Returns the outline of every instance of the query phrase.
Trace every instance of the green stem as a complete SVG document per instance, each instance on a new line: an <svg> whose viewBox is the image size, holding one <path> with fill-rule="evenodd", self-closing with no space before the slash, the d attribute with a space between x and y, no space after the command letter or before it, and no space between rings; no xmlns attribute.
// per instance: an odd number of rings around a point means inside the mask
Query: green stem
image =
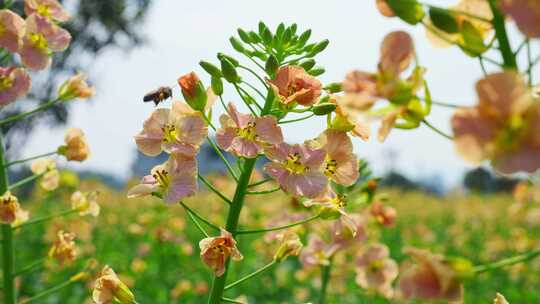
<svg viewBox="0 0 540 304"><path fill-rule="evenodd" d="M482 56L480 56L478 57L480 65L480 66L484 76L487 77L488 73L486 67L484 63L484 60Z"/></svg>
<svg viewBox="0 0 540 304"><path fill-rule="evenodd" d="M273 180L274 179L268 178L267 178L249 185L248 188L250 188L258 186Z"/></svg>
<svg viewBox="0 0 540 304"><path fill-rule="evenodd" d="M49 156L56 155L57 153L57 151L53 151L53 152L46 153L28 158L14 161L5 163L5 167L10 167L10 166L18 164L27 162L33 160Z"/></svg>
<svg viewBox="0 0 540 304"><path fill-rule="evenodd" d="M188 211L198 219L200 220L215 230L220 231L220 229L217 225L212 223L208 220L204 218L204 217L200 215L181 201L180 200L180 205L186 210Z"/></svg>
<svg viewBox="0 0 540 304"><path fill-rule="evenodd" d="M503 15L498 8L498 0L488 0L491 9L493 14L493 18L492 22L495 30L495 34L499 44L499 49L504 62L503 68L508 69L512 69L517 70L517 63L509 41L506 29L505 20Z"/></svg>
<svg viewBox="0 0 540 304"><path fill-rule="evenodd" d="M248 234L263 233L273 231L281 230L289 228L307 223L319 218L320 216L321 215L316 215L306 219L286 225L268 228L258 229L237 231L237 234Z"/></svg>
<svg viewBox="0 0 540 304"><path fill-rule="evenodd" d="M529 87L532 87L533 83L533 79L532 68L530 68L532 65L532 55L530 41L529 39L526 39L527 56L528 64L527 75L528 73L528 83Z"/></svg>
<svg viewBox="0 0 540 304"><path fill-rule="evenodd" d="M184 209L186 213L189 217L191 220L201 232L204 236L208 238L209 236L209 235L205 230L200 224L192 213L191 211L186 208L184 208Z"/></svg>
<svg viewBox="0 0 540 304"><path fill-rule="evenodd" d="M540 256L540 250L508 258L498 261L484 265L480 265L475 267L473 271L477 274L501 268L512 265L529 261L539 256Z"/></svg>
<svg viewBox="0 0 540 304"><path fill-rule="evenodd" d="M205 179L202 175L198 174L199 179L213 192L217 195L225 202L230 205L231 203L230 199L229 199L212 185L209 181Z"/></svg>
<svg viewBox="0 0 540 304"><path fill-rule="evenodd" d="M247 191L246 194L249 195L261 195L273 193L278 191L282 189L279 187L276 188L268 190L258 191Z"/></svg>
<svg viewBox="0 0 540 304"><path fill-rule="evenodd" d="M9 186L9 190L11 191L30 182L35 180L41 177L47 173L48 172L42 172L44 173L32 175L16 182L12 184Z"/></svg>
<svg viewBox="0 0 540 304"><path fill-rule="evenodd" d="M49 289L39 294L25 300L19 303L20 304L24 304L29 303L47 296L51 294L55 293L67 287L76 282L77 281L69 280L55 287Z"/></svg>
<svg viewBox="0 0 540 304"><path fill-rule="evenodd" d="M257 114L251 106L249 101L246 100L244 96L244 93L242 92L237 84L234 84L234 86L238 94L241 98L242 100L246 105L254 117L257 117Z"/></svg>
<svg viewBox="0 0 540 304"><path fill-rule="evenodd" d="M255 106L260 110L258 111L262 111L262 108L257 102L254 97L250 95L249 92L248 92L244 89L238 85L239 86L237 86L240 91L245 95L247 95L251 97L253 101L253 104L257 105ZM263 98L265 98L264 95ZM242 82L245 83L247 82Z"/></svg>
<svg viewBox="0 0 540 304"><path fill-rule="evenodd" d="M450 13L458 15L462 15L480 21L491 24L492 20L476 15L470 13L465 11L453 9L443 8L429 4L421 3L421 4L430 8L432 8L446 11Z"/></svg>
<svg viewBox="0 0 540 304"><path fill-rule="evenodd" d="M238 301L230 298L224 297L222 297L221 300L226 303L242 304L244 304L244 302Z"/></svg>
<svg viewBox="0 0 540 304"><path fill-rule="evenodd" d="M239 218L243 205L246 192L252 172L255 167L256 162L256 158L245 160L241 176L239 178L234 196L227 219L226 230L231 233L234 237L237 233L237 229ZM218 304L220 303L225 286L230 259L228 259L225 265L225 273L219 277L214 277L211 293L208 303L211 304Z"/></svg>
<svg viewBox="0 0 540 304"><path fill-rule="evenodd" d="M275 261L277 260L273 260L273 261L267 264L261 268L255 271L236 281L226 286L225 289L226 290L230 289L242 283L247 280L248 280L265 271L269 269L278 262Z"/></svg>
<svg viewBox="0 0 540 304"><path fill-rule="evenodd" d="M21 224L21 225L13 227L14 230L27 227L33 225L48 221L55 218L67 216L78 212L78 210L75 210L71 209L62 212L46 216L39 218L37 218Z"/></svg>
<svg viewBox="0 0 540 304"><path fill-rule="evenodd" d="M17 303L15 285L14 266L14 253L13 234L13 230L10 224L2 224L2 260L3 282L3 299L5 304L15 304ZM4 151L3 134L0 133L0 193L4 194L9 189L9 182L7 174L7 170L5 164Z"/></svg>
<svg viewBox="0 0 540 304"><path fill-rule="evenodd" d="M214 126L209 118L202 112L201 111L202 116L207 123L211 128L212 129L215 131L216 130L215 126Z"/></svg>
<svg viewBox="0 0 540 304"><path fill-rule="evenodd" d="M219 147L209 138L211 137L207 137L207 141L222 160L224 163L228 171L235 180L238 180L238 176L237 178L236 173L234 170L232 166L229 162L225 156L221 151Z"/></svg>
<svg viewBox="0 0 540 304"><path fill-rule="evenodd" d="M48 258L42 258L24 267L20 270L17 271L13 274L15 277L20 276L29 272L33 271L37 268L41 268L47 259Z"/></svg>
<svg viewBox="0 0 540 304"><path fill-rule="evenodd" d="M244 81L241 82L246 85L256 92L258 95L264 99L267 97L257 88L253 85L248 82Z"/></svg>
<svg viewBox="0 0 540 304"><path fill-rule="evenodd" d="M450 140L454 140L455 139L451 136L445 133L437 128L431 124L426 120L425 119L421 121L431 129L440 135Z"/></svg>
<svg viewBox="0 0 540 304"><path fill-rule="evenodd" d="M314 114L310 114L310 115L300 118L288 120L284 120L277 122L280 124L284 124L297 122L305 120L310 118L316 115Z"/></svg>
<svg viewBox="0 0 540 304"><path fill-rule="evenodd" d="M319 298L319 304L324 304L326 301L327 288L330 280L330 277L332 265L332 259L330 259L329 265L321 266L321 290Z"/></svg>
<svg viewBox="0 0 540 304"><path fill-rule="evenodd" d="M245 66L241 65L237 66L247 71L253 75L268 89L268 85L256 72L249 68ZM263 68L262 68L263 70L265 69Z"/></svg>
<svg viewBox="0 0 540 304"><path fill-rule="evenodd" d="M27 112L12 116L0 121L0 125L3 125L7 123L22 119L47 109L48 108L55 105L59 100L58 98L47 102L33 110Z"/></svg>

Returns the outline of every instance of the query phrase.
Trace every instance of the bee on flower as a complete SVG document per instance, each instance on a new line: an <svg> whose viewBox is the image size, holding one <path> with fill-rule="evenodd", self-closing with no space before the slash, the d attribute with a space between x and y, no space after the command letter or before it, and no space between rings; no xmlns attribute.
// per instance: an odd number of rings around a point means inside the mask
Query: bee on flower
<svg viewBox="0 0 540 304"><path fill-rule="evenodd" d="M243 257L239 250L237 249L236 242L228 231L221 229L221 235L217 237L209 237L204 239L199 242L199 246L201 251L200 254L202 260L206 265L212 269L217 277L222 276L225 271L225 264L228 258L230 258L235 261L239 261L243 259Z"/></svg>
<svg viewBox="0 0 540 304"><path fill-rule="evenodd" d="M233 104L229 103L227 111L229 115L223 114L220 118L222 128L217 130L216 135L216 141L219 146L226 151L230 152L237 157L253 158L261 154L265 145L277 145L284 141L281 129L278 125L275 117L268 115L261 117L254 117L250 114L242 114L238 112Z"/></svg>

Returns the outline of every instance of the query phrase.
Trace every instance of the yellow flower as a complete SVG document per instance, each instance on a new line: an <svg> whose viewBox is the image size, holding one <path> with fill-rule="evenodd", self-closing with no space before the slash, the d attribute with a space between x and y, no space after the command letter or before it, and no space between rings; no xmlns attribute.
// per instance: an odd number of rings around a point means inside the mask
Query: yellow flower
<svg viewBox="0 0 540 304"><path fill-rule="evenodd" d="M43 175L40 182L40 186L47 191L52 191L59 187L60 176L59 172L56 168L56 164L54 160L45 158L34 161L31 165L31 170L33 174L39 175Z"/></svg>
<svg viewBox="0 0 540 304"><path fill-rule="evenodd" d="M99 215L100 211L100 207L97 201L98 192L83 193L80 191L75 191L71 197L71 201L72 209L78 211L80 216L91 215L95 217Z"/></svg>
<svg viewBox="0 0 540 304"><path fill-rule="evenodd" d="M67 160L72 161L77 161L81 162L87 159L90 153L86 138L82 130L78 128L71 128L66 131L64 142L65 141L66 145L60 146L58 149L58 153L65 156Z"/></svg>

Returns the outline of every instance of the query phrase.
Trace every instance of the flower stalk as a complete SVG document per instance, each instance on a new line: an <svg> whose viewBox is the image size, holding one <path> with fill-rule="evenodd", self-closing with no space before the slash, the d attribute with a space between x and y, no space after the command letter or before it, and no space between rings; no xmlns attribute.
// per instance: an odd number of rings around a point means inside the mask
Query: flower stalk
<svg viewBox="0 0 540 304"><path fill-rule="evenodd" d="M540 250L536 250L531 252L504 259L491 263L483 265L476 266L472 271L477 274L498 269L517 264L527 262L534 259L540 255Z"/></svg>
<svg viewBox="0 0 540 304"><path fill-rule="evenodd" d="M509 41L506 29L505 21L504 17L501 12L498 8L498 4L496 0L489 0L488 2L493 13L493 19L492 21L495 32L496 37L499 43L499 49L504 62L503 67L505 69L510 69L517 70L517 63Z"/></svg>
<svg viewBox="0 0 540 304"><path fill-rule="evenodd" d="M326 297L328 285L330 280L332 265L332 259L330 259L330 261L328 265L321 266L321 290L319 298L319 304L323 304L326 303Z"/></svg>
<svg viewBox="0 0 540 304"><path fill-rule="evenodd" d="M276 259L275 261L274 259L273 261L269 263L257 270L234 282L226 286L225 289L226 290L230 289L252 278L265 271L269 269L277 263Z"/></svg>

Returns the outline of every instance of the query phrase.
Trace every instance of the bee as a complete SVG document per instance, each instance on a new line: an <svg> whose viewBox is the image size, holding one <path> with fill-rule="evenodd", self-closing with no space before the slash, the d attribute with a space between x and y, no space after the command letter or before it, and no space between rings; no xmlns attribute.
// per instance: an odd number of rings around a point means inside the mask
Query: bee
<svg viewBox="0 0 540 304"><path fill-rule="evenodd" d="M172 97L172 89L169 87L163 86L144 95L143 100L145 102L154 102L156 106L161 102L167 99Z"/></svg>

